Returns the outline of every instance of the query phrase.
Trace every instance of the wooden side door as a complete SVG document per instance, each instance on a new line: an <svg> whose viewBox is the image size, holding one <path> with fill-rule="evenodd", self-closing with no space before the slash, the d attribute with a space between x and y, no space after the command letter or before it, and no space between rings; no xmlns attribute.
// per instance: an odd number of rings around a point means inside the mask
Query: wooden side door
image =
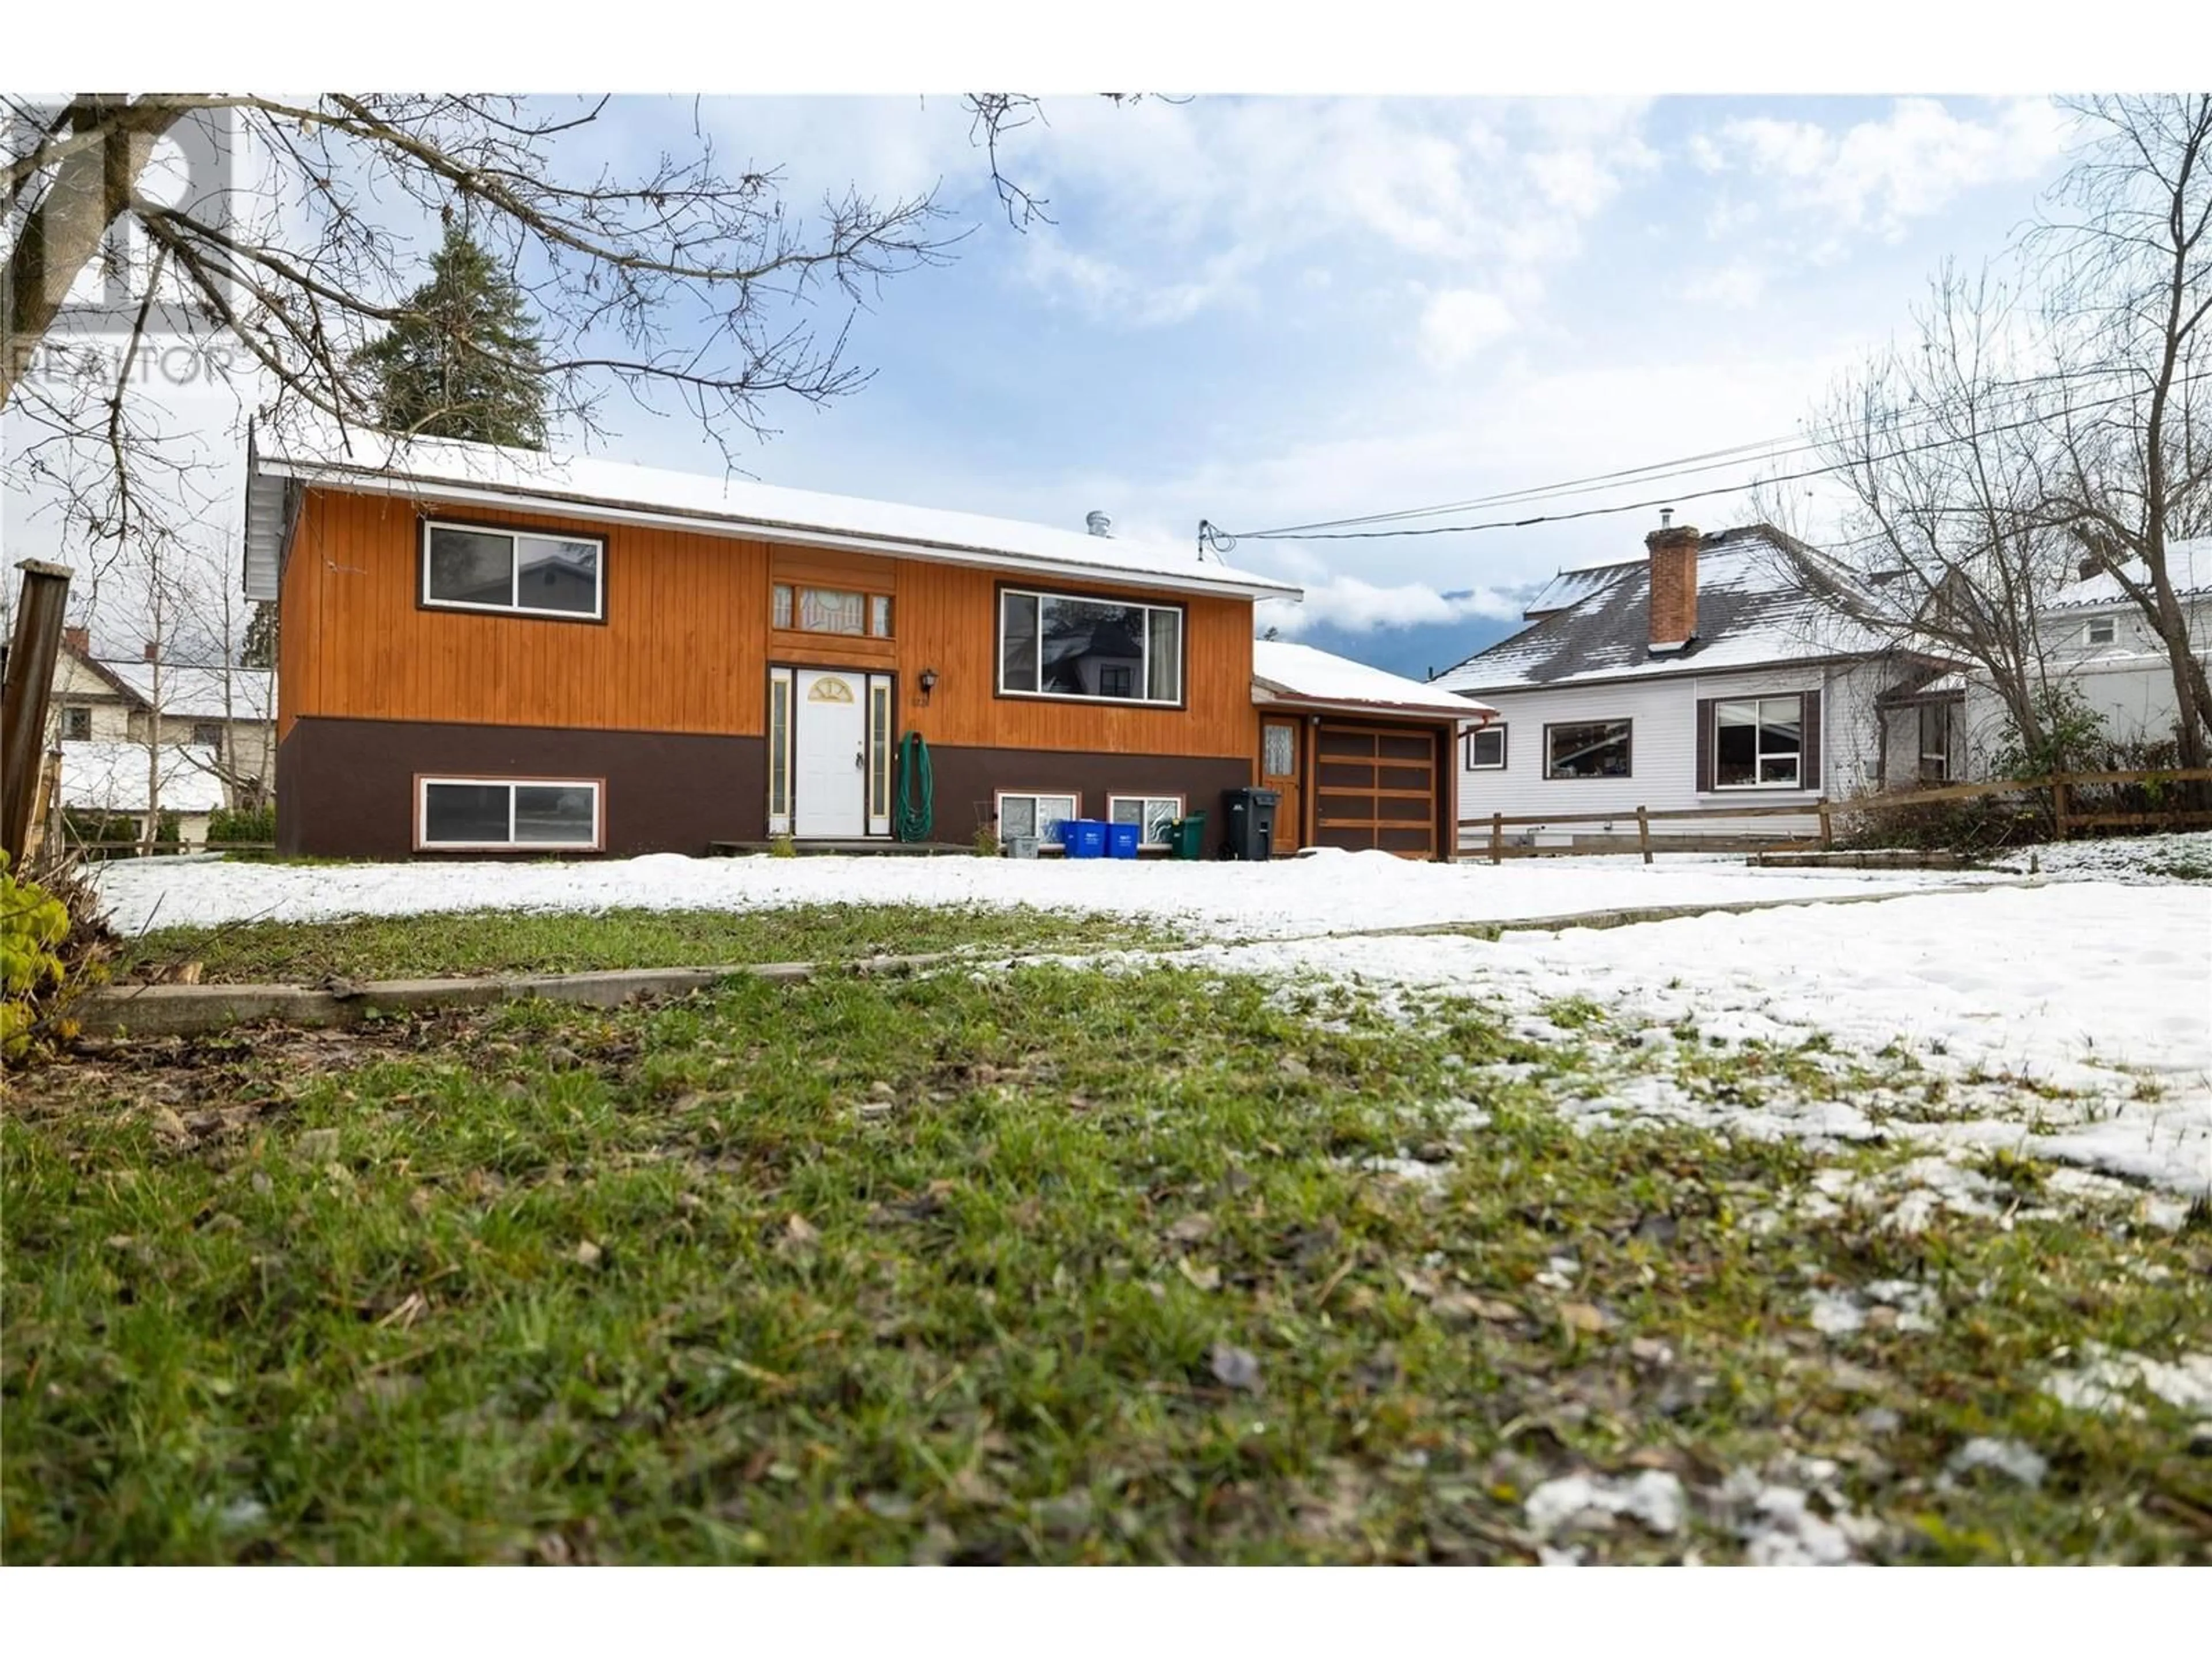
<svg viewBox="0 0 2212 1659"><path fill-rule="evenodd" d="M1295 852L1300 847L1304 816L1299 763L1301 722L1294 718L1262 718L1261 724L1260 787L1279 791L1281 799L1276 812L1273 845L1277 854Z"/></svg>

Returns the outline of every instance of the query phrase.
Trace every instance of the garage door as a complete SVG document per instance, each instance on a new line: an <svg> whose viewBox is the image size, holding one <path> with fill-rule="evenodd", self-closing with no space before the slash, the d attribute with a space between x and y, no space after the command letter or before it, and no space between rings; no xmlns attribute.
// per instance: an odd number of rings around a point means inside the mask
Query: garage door
<svg viewBox="0 0 2212 1659"><path fill-rule="evenodd" d="M1325 723L1318 729L1316 763L1316 839L1319 845L1355 850L1380 849L1412 857L1431 859L1437 855L1438 784L1436 738L1428 731Z"/></svg>

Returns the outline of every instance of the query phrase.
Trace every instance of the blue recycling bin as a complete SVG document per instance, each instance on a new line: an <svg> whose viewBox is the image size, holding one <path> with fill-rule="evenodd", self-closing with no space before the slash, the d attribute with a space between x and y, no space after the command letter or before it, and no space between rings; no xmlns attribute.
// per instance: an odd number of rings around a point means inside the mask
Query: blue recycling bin
<svg viewBox="0 0 2212 1659"><path fill-rule="evenodd" d="M1109 826L1104 821L1081 818L1069 818L1060 821L1060 837L1067 857L1073 859L1096 859L1104 857Z"/></svg>
<svg viewBox="0 0 2212 1659"><path fill-rule="evenodd" d="M1108 824L1107 856L1115 859L1133 860L1138 857L1141 828L1139 824L1113 823Z"/></svg>

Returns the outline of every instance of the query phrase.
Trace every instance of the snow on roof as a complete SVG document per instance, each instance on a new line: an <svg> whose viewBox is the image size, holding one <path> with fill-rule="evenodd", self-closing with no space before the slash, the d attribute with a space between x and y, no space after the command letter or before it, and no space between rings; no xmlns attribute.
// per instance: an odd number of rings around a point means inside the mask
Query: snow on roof
<svg viewBox="0 0 2212 1659"><path fill-rule="evenodd" d="M1643 561L1632 560L1559 571L1526 603L1523 612L1524 620L1534 621L1566 608L1632 572Z"/></svg>
<svg viewBox="0 0 2212 1659"><path fill-rule="evenodd" d="M2167 571L2178 595L2212 594L2212 537L2169 544L2166 551ZM2116 605L2128 599L2118 579L2109 572L2100 571L2094 575L2072 582L2057 591L2048 602L2048 609L2062 609ZM2147 568L2139 561L2129 561L2123 568L2137 582L2148 581Z"/></svg>
<svg viewBox="0 0 2212 1659"><path fill-rule="evenodd" d="M1519 690L1547 685L1698 673L1879 653L1882 641L1805 587L1791 561L1808 553L1766 527L1754 525L1704 537L1698 562L1698 639L1691 649L1654 657L1649 647L1649 562L1619 566L1617 579L1593 587L1584 597L1436 677L1432 687L1470 693Z"/></svg>
<svg viewBox="0 0 2212 1659"><path fill-rule="evenodd" d="M268 670L234 667L162 664L161 668L162 713L166 719L267 720L273 714L273 673ZM98 660L97 666L124 684L143 702L152 705L155 666L143 660ZM226 704L226 678L228 683L228 701Z"/></svg>
<svg viewBox="0 0 2212 1659"><path fill-rule="evenodd" d="M59 781L62 805L68 809L130 812L146 811L152 757L148 744L109 741L66 741L63 743ZM213 749L164 744L161 765L161 809L194 814L215 811L223 805L223 784L215 770L217 757Z"/></svg>
<svg viewBox="0 0 2212 1659"><path fill-rule="evenodd" d="M1260 640L1253 647L1256 700L1272 700L1267 694L1307 702L1394 709L1425 714L1449 714L1465 720L1486 719L1496 712L1469 699L1306 645L1286 641Z"/></svg>
<svg viewBox="0 0 2212 1659"><path fill-rule="evenodd" d="M1301 596L1296 585L1199 559L1193 550L950 510L904 505L603 459L443 440L415 439L356 428L351 433L289 439L257 431L250 459L248 485L248 593L274 598L276 556L282 536L281 480L289 477L333 487L462 501L505 497L519 507L694 522L700 530L851 547L898 556L1101 578L1140 579L1148 585L1275 598Z"/></svg>

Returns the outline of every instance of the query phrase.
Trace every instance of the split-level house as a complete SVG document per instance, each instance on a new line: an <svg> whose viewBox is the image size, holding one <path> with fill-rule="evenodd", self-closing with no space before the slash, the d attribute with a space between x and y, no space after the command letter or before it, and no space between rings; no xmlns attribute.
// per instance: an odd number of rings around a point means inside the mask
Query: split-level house
<svg viewBox="0 0 2212 1659"><path fill-rule="evenodd" d="M1389 675L1357 696L1309 663L1279 688L1255 680L1253 603L1297 589L1179 550L1112 536L1099 514L1088 532L538 452L355 432L349 438L248 444L246 592L279 603L278 842L287 852L359 857L532 853L701 854L790 836L803 843L861 846L922 836L938 844L1038 835L1071 815L1138 823L1157 841L1174 817L1204 810L1218 837L1226 792L1264 782L1285 793L1275 842L1449 856L1457 732L1483 711Z"/></svg>
<svg viewBox="0 0 2212 1659"><path fill-rule="evenodd" d="M1812 551L1766 525L1703 534L1690 526L1663 525L1646 536L1644 557L1561 574L1526 607L1527 627L1435 678L1432 686L1481 700L1497 716L1462 736L1460 793L1471 848L1487 836L1486 818L1618 812L1612 821L1514 827L1510 839L1535 845L1599 844L1635 836L1635 811L1712 810L1716 817L1661 823L1654 837L1790 836L1817 830L1816 804L1871 787L1878 697L1925 669L1924 659L1904 658L1807 589L1795 566ZM1724 811L1734 804L1805 807L1805 812L1729 819Z"/></svg>

